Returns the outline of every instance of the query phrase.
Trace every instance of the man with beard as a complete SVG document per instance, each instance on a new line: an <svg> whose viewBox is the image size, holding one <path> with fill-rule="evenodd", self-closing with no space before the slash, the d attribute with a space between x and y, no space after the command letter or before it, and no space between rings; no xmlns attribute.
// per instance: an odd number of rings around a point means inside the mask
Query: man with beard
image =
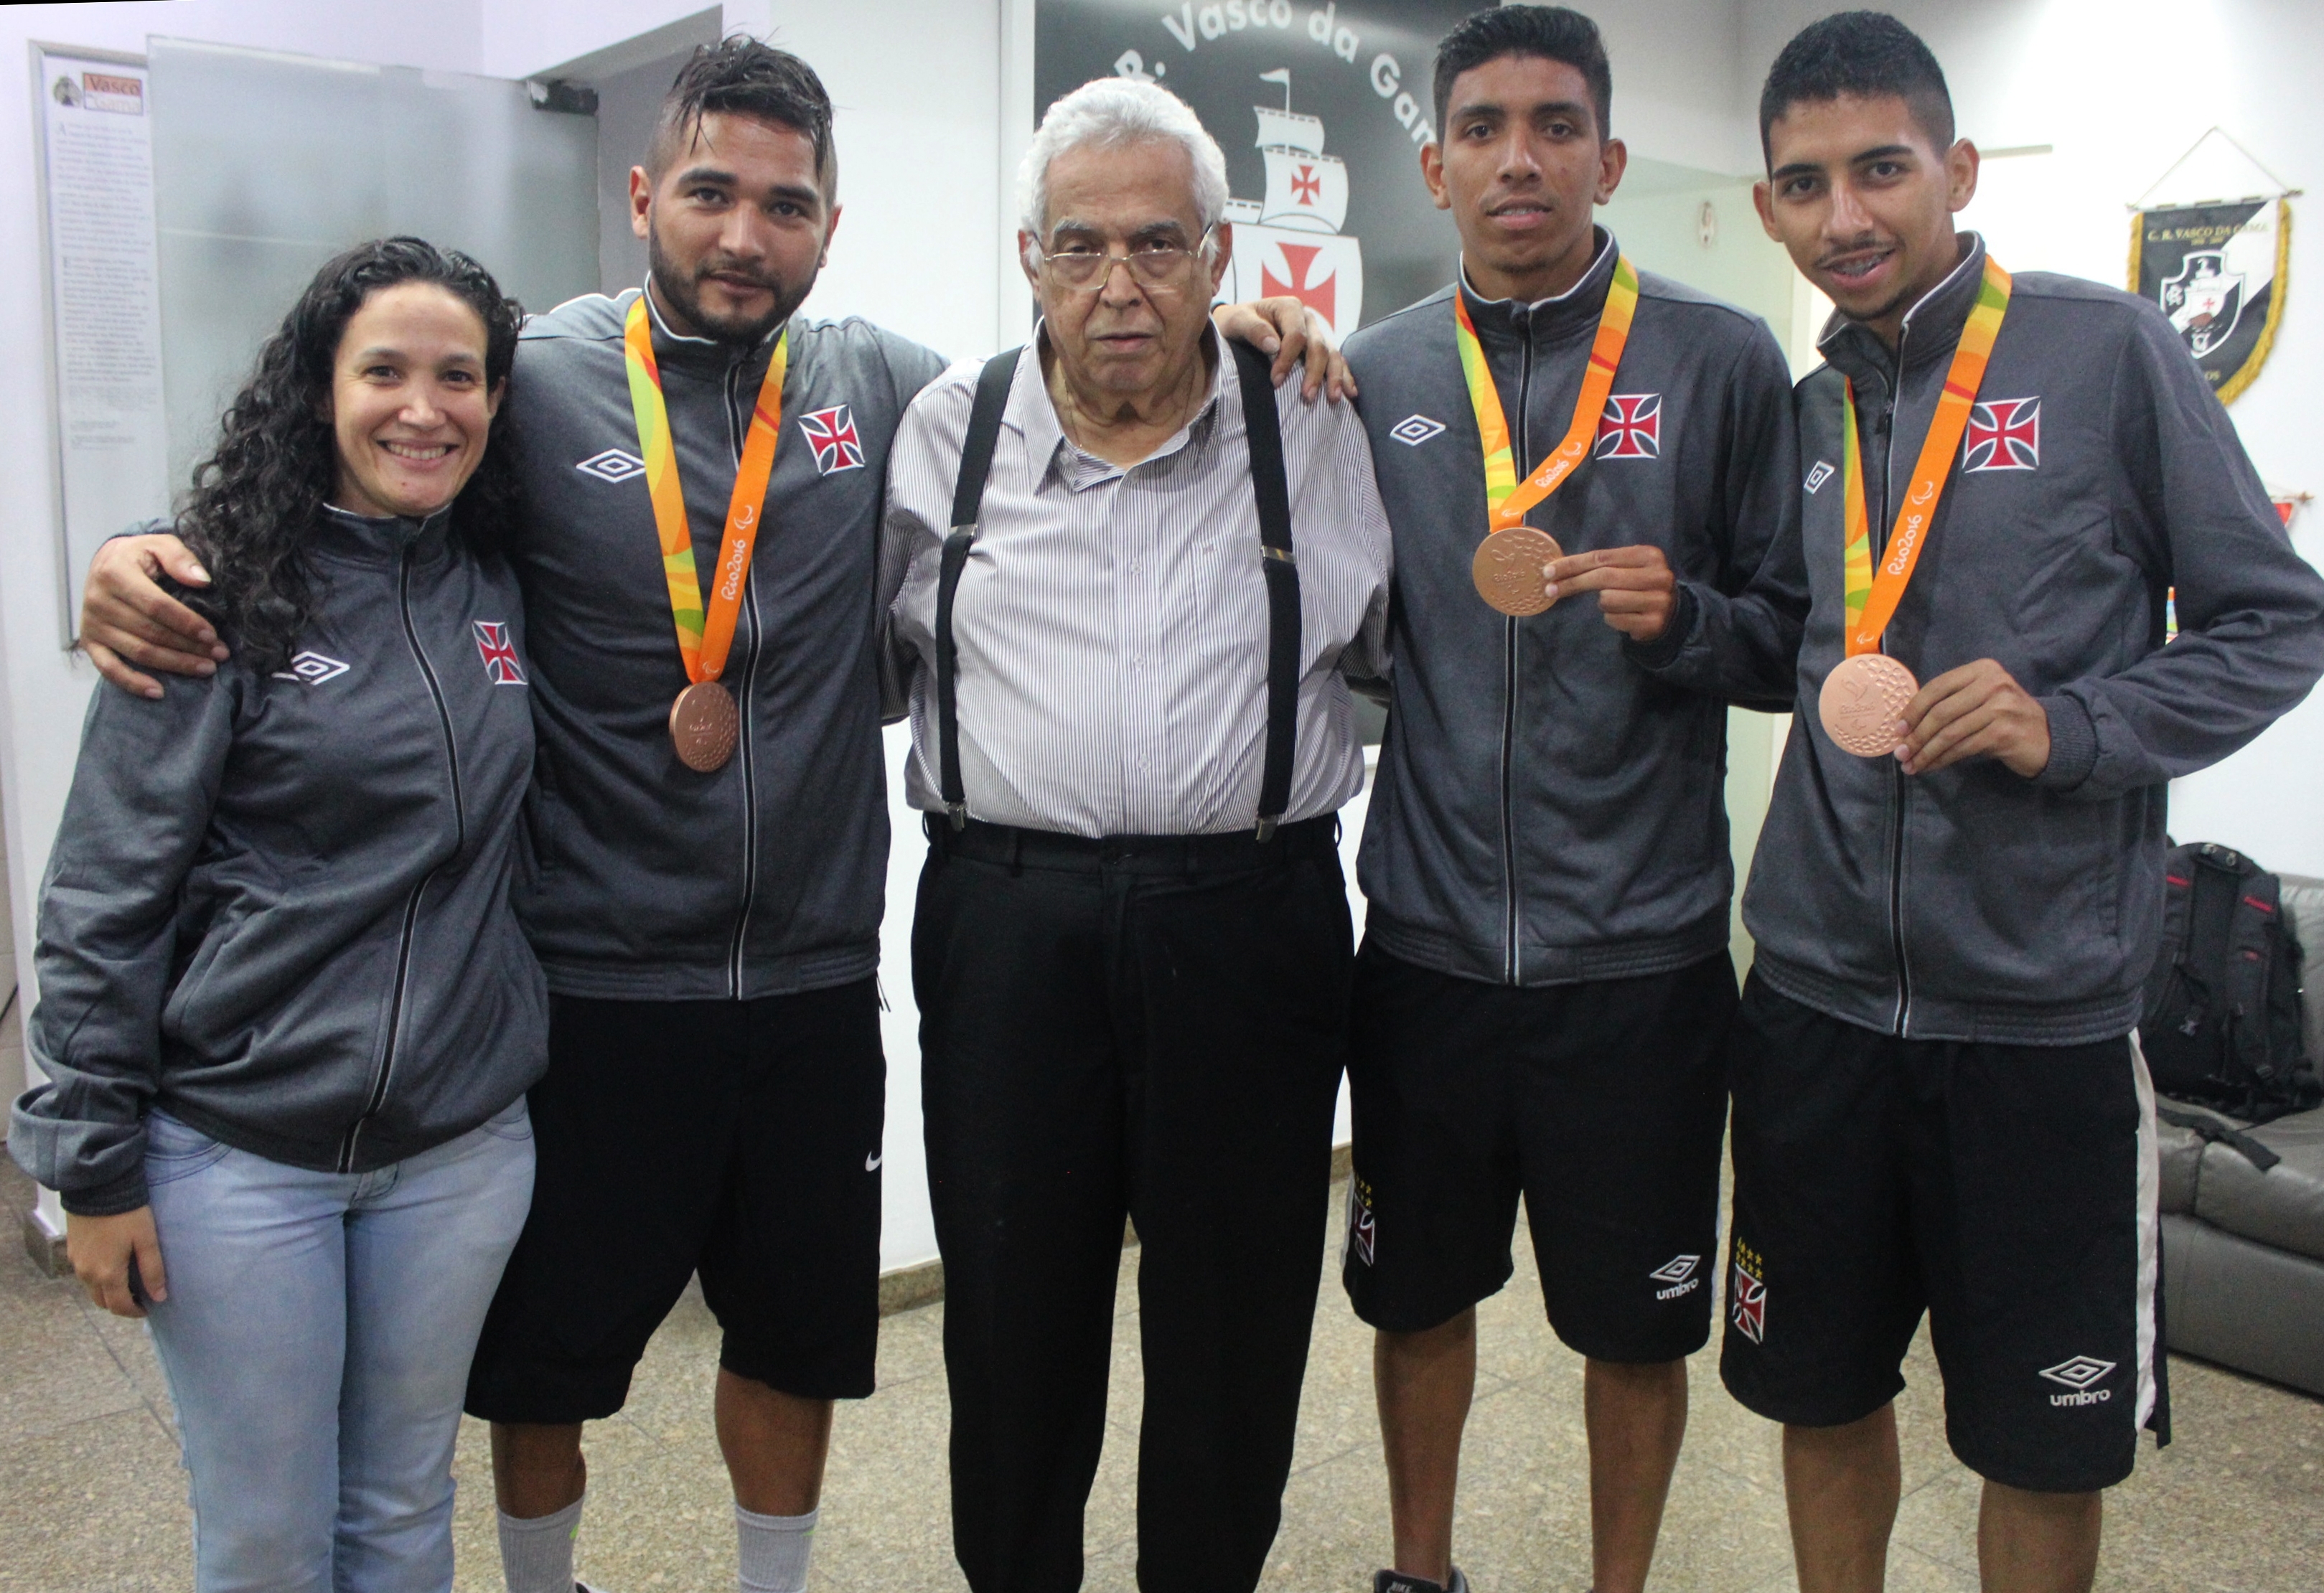
<svg viewBox="0 0 2324 1593"><path fill-rule="evenodd" d="M529 815L536 859L518 904L552 991L549 1073L530 1096L539 1161L533 1210L495 1300L470 1377L468 1410L491 1422L503 1563L512 1593L568 1593L586 1478L581 1424L618 1412L647 1341L696 1272L723 1331L715 1418L733 1487L744 1589L803 1588L835 1401L873 1390L884 1078L874 978L888 846L875 654L877 526L889 446L908 401L945 367L933 353L862 322L798 319L838 219L829 98L806 62L743 37L696 52L666 98L644 165L631 174L634 227L650 244L646 290L575 300L528 324L512 390L526 456L527 529L509 552L524 588L540 756ZM93 565L82 635L108 678L137 690L124 661L169 668L212 647L201 622L144 578L155 566L192 585L200 576L173 539L121 539ZM1271 332L1250 309L1222 317L1244 336Z"/></svg>
<svg viewBox="0 0 2324 1593"><path fill-rule="evenodd" d="M2104 1489L2129 1476L2143 1430L2169 1437L2158 1306L2157 1168L2153 1095L2134 1034L2160 929L2167 783L2232 753L2305 695L2324 667L2324 583L2291 546L2224 410L2158 306L2074 277L2007 270L1952 221L1976 192L1978 151L1957 138L1944 75L1925 44L1892 16L1853 11L1816 22L1784 46L1764 88L1759 115L1768 175L1756 191L1765 226L1837 308L1796 401L1806 489L1801 535L1812 598L1797 668L1800 700L1744 906L1757 950L1732 1044L1734 1211L1723 1378L1738 1401L1784 1425L1784 1471L1800 1587L1807 1593L1877 1591L1901 1487L1895 1411L1901 1360L1925 1312L1941 1374L1950 1446L1984 1481L1977 1542L1982 1586L1997 1593L2064 1593L2093 1585ZM2165 635L2166 596L2175 587L2178 634Z"/></svg>
<svg viewBox="0 0 2324 1593"><path fill-rule="evenodd" d="M1584 1358L1594 1588L1632 1593L1645 1585L1687 1418L1686 1357L1707 1340L1725 1098L1722 1040L1737 994L1727 947L1732 879L1721 778L1728 700L1784 708L1804 590L1795 565L1790 378L1771 333L1757 318L1633 265L1592 215L1621 180L1625 146L1609 134L1611 69L1595 23L1568 8L1508 5L1471 15L1441 41L1434 78L1442 144L1421 152L1422 175L1460 233L1462 281L1356 334L1348 343L1397 548L1391 710L1360 861L1369 922L1357 969L1351 1068L1355 1137L1344 1279L1358 1314L1377 1329L1376 1386L1389 1478L1395 1561L1376 1579L1381 1593L1434 1593L1463 1584L1451 1559L1458 1459L1476 1371L1476 1305L1508 1281L1516 1210L1523 1194L1550 1323Z"/></svg>

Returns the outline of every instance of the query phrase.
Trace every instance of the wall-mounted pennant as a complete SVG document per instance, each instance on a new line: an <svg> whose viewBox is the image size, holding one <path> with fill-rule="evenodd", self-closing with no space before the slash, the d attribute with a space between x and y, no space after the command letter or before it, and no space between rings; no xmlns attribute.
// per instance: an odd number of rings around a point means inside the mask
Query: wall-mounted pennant
<svg viewBox="0 0 2324 1593"><path fill-rule="evenodd" d="M2286 296L2292 223L2288 196L2143 208L2134 212L2129 280L2131 290L2161 306L2224 404L2233 401L2255 379L2270 354Z"/></svg>

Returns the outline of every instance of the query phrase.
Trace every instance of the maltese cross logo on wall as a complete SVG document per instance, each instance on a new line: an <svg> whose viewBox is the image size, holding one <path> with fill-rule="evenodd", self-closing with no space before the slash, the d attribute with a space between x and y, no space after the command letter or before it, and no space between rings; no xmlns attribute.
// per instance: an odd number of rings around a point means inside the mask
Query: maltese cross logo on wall
<svg viewBox="0 0 2324 1593"><path fill-rule="evenodd" d="M860 439L847 405L842 404L801 415L798 425L811 445L819 474L826 475L839 472L863 468L865 462Z"/></svg>
<svg viewBox="0 0 2324 1593"><path fill-rule="evenodd" d="M1600 459L1658 457L1662 394L1609 395L1596 439L1594 456Z"/></svg>
<svg viewBox="0 0 2324 1593"><path fill-rule="evenodd" d="M1964 462L1965 473L1995 470L2033 470L2039 465L2039 397L1980 401L1976 405L1967 426Z"/></svg>

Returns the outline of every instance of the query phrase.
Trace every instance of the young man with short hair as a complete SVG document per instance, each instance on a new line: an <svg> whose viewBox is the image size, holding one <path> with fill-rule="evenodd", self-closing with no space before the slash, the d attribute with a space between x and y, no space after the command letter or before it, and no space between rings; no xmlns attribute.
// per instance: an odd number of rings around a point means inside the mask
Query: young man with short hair
<svg viewBox="0 0 2324 1593"><path fill-rule="evenodd" d="M1800 702L1744 907L1758 949L1733 1045L1735 1206L1723 1377L1744 1404L1781 1423L1795 1556L1803 1593L1867 1593L1880 1587L1900 1485L1893 1407L1902 1355L1928 1312L1954 1453L1986 1479L1978 1543L1984 1586L1999 1593L2090 1588L2099 1540L2100 1491L2130 1473L2141 1430L2168 1437L2158 1293L2153 1097L2132 1032L2157 939L2167 783L2233 752L2303 696L2324 668L2324 582L2292 548L2223 410L2158 307L2072 277L2006 271L1951 221L1975 193L1978 153L1955 134L1944 76L1923 41L1890 16L1856 11L1809 26L1777 58L1762 97L1764 224L1838 309L1820 343L1829 363L1800 383L1803 554L1813 596L1797 674ZM2180 631L2166 646L2164 605L2174 587Z"/></svg>
<svg viewBox="0 0 2324 1593"><path fill-rule="evenodd" d="M1611 73L1595 23L1567 8L1523 5L1479 12L1443 40L1434 78L1443 144L1422 151L1422 175L1460 232L1462 281L1356 334L1347 344L1396 546L1390 716L1360 859L1369 925L1357 971L1351 1066L1355 1141L1344 1278L1358 1313L1379 1331L1375 1369L1394 1513L1395 1567L1377 1578L1383 1593L1462 1587L1451 1544L1460 1441L1475 1378L1475 1305L1507 1282L1517 1202L1524 1196L1552 1326L1584 1357L1596 1588L1634 1593L1645 1583L1686 1419L1685 1358L1707 1340L1726 1086L1720 1045L1737 995L1727 949L1732 883L1722 788L1727 700L1786 707L1804 583L1781 558L1795 543L1790 378L1774 337L1757 318L1632 265L1592 214L1615 191L1627 157L1609 130Z"/></svg>

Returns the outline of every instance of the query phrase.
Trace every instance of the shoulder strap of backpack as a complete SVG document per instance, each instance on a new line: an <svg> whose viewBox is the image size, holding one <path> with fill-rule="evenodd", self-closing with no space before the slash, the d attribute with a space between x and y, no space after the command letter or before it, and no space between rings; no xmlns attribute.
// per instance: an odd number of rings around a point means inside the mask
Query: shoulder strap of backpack
<svg viewBox="0 0 2324 1593"><path fill-rule="evenodd" d="M2281 930L2280 883L2275 876L2252 867L2238 883L2238 896L2229 917L2229 935L2225 970L2225 997L2236 1020L2234 1027L2235 1058L2249 1078L2264 1082L2275 1077L2278 1060L2271 1054L2268 997L2277 937Z"/></svg>
<svg viewBox="0 0 2324 1593"><path fill-rule="evenodd" d="M2158 969L2185 960L2195 873L2195 847L2179 845L2166 854L2164 871L2164 907Z"/></svg>

